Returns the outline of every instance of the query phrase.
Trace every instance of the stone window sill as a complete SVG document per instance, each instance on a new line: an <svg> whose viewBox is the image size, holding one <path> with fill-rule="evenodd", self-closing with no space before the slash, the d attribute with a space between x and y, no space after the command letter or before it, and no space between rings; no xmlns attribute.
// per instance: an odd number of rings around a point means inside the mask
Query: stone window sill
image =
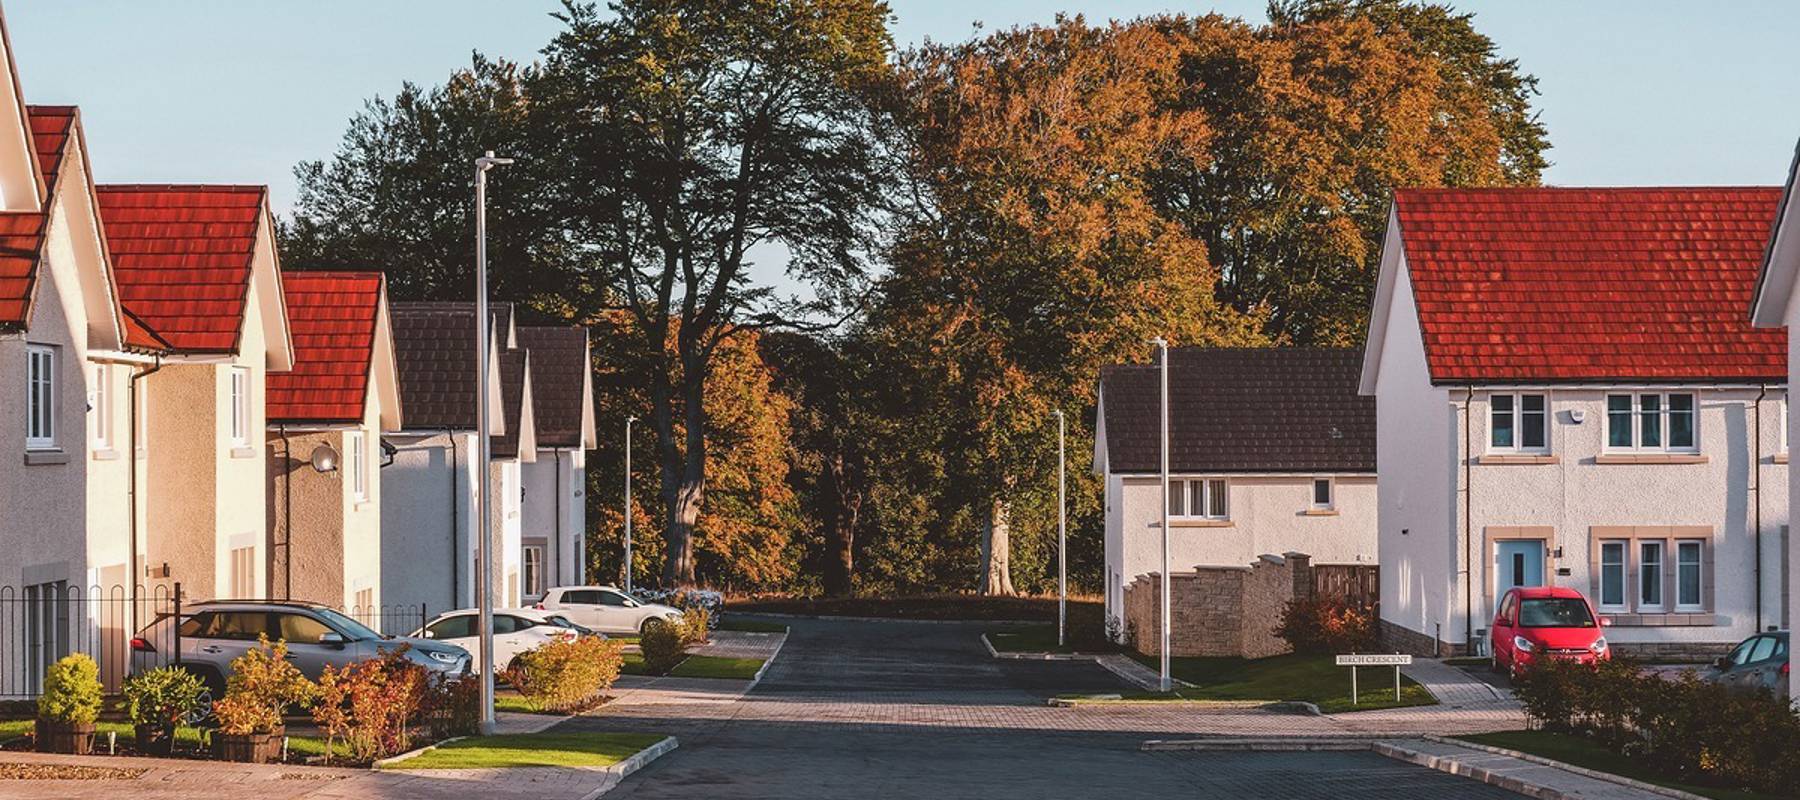
<svg viewBox="0 0 1800 800"><path fill-rule="evenodd" d="M257 455L257 451L253 448L249 447L235 447L230 452L230 457L236 459L242 459L253 458Z"/></svg>
<svg viewBox="0 0 1800 800"><path fill-rule="evenodd" d="M1721 625L1718 615L1708 612L1683 612L1621 613L1600 611L1600 615L1612 621L1612 627L1707 627Z"/></svg>
<svg viewBox="0 0 1800 800"><path fill-rule="evenodd" d="M1703 454L1624 454L1602 454L1595 457L1595 463L1600 465L1619 464L1702 464L1709 463L1709 457Z"/></svg>
<svg viewBox="0 0 1800 800"><path fill-rule="evenodd" d="M111 448L103 448L92 451L92 459L99 461L103 461L116 460L120 458L120 452Z"/></svg>
<svg viewBox="0 0 1800 800"><path fill-rule="evenodd" d="M24 463L28 466L67 464L70 460L69 454L65 451L60 449L47 449L43 450L27 450L24 456Z"/></svg>
<svg viewBox="0 0 1800 800"><path fill-rule="evenodd" d="M1772 458L1772 463L1779 464L1785 464L1789 463L1789 454L1786 452L1776 453Z"/></svg>
<svg viewBox="0 0 1800 800"><path fill-rule="evenodd" d="M1476 459L1477 465L1537 465L1556 464L1560 462L1559 456L1551 454L1484 454Z"/></svg>
<svg viewBox="0 0 1800 800"><path fill-rule="evenodd" d="M1315 517L1330 517L1339 515L1339 511L1335 509L1310 509L1300 512L1300 516Z"/></svg>
<svg viewBox="0 0 1800 800"><path fill-rule="evenodd" d="M1173 519L1170 523L1170 528L1217 528L1234 527L1234 523L1230 520L1204 519ZM1160 523L1152 523L1150 527L1154 528L1160 527Z"/></svg>

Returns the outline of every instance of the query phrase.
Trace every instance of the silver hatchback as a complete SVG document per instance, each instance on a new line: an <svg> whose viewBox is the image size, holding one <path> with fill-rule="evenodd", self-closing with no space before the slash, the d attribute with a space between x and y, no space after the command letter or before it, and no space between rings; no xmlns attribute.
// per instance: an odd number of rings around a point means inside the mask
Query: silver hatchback
<svg viewBox="0 0 1800 800"><path fill-rule="evenodd" d="M449 677L467 675L472 660L462 647L420 638L384 637L362 623L331 608L317 604L281 601L208 601L184 607L178 630L174 619L167 616L145 627L132 642L134 672L170 663L179 629L181 665L200 675L215 692L222 689L232 661L257 646L259 636L287 642L288 658L310 679L316 680L328 664L340 666L375 657L406 645L405 657L437 675Z"/></svg>
<svg viewBox="0 0 1800 800"><path fill-rule="evenodd" d="M1739 644L1728 655L1718 658L1702 676L1707 680L1721 684L1731 690L1748 693L1766 689L1785 701L1789 695L1789 634L1786 630L1753 635Z"/></svg>

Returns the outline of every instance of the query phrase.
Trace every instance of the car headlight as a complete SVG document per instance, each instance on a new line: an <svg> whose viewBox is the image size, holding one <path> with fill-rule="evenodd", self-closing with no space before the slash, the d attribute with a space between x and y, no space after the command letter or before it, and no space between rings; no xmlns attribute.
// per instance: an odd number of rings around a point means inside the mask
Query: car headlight
<svg viewBox="0 0 1800 800"><path fill-rule="evenodd" d="M1532 652L1534 648L1532 642L1524 637L1516 635L1513 639L1513 644L1516 649L1523 652Z"/></svg>
<svg viewBox="0 0 1800 800"><path fill-rule="evenodd" d="M460 656L454 653L435 651L430 651L426 654L433 660L445 664L455 664L460 660Z"/></svg>
<svg viewBox="0 0 1800 800"><path fill-rule="evenodd" d="M1591 644L1589 649L1596 654L1602 654L1606 652L1609 646L1605 637L1600 637Z"/></svg>

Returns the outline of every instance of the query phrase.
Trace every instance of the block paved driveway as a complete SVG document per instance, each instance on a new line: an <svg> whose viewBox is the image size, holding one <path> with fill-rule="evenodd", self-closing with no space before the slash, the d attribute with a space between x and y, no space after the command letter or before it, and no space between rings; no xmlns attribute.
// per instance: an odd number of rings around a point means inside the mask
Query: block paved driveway
<svg viewBox="0 0 1800 800"><path fill-rule="evenodd" d="M787 644L760 686L737 703L657 703L617 707L565 723L562 729L623 730L669 733L680 737L681 747L607 793L607 799L712 798L976 798L1143 797L1314 798L1462 798L1517 797L1497 789L1363 752L1303 753L1142 752L1142 740L1180 735L1324 734L1357 732L1357 727L1336 720L1246 711L1221 712L1189 708L1049 708L1044 701L1054 693L1120 690L1118 679L1092 663L995 660L988 657L976 637L983 626L927 623L793 620Z"/></svg>

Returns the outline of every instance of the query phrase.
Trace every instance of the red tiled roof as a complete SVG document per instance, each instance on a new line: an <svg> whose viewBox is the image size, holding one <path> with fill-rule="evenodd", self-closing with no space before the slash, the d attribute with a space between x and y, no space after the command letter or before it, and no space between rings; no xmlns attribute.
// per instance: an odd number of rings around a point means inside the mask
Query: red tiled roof
<svg viewBox="0 0 1800 800"><path fill-rule="evenodd" d="M26 324L47 216L40 212L0 212L0 327L21 328ZM30 106L27 112L36 157L47 185L53 186L74 124L75 108L70 106Z"/></svg>
<svg viewBox="0 0 1800 800"><path fill-rule="evenodd" d="M1785 381L1785 332L1752 328L1746 313L1781 192L1780 188L1602 188L1414 189L1396 191L1395 208L1433 382L1661 380Z"/></svg>
<svg viewBox="0 0 1800 800"><path fill-rule="evenodd" d="M382 295L383 275L375 272L285 272L282 277L295 355L295 364L290 372L273 372L268 375L267 416L271 422L358 422L362 420Z"/></svg>
<svg viewBox="0 0 1800 800"><path fill-rule="evenodd" d="M124 345L127 350L141 352L163 353L172 349L169 343L128 310L121 308L121 316L124 327Z"/></svg>
<svg viewBox="0 0 1800 800"><path fill-rule="evenodd" d="M104 230L113 259L122 304L178 350L194 352L235 352L244 316L253 251L264 206L264 186L132 185L96 187Z"/></svg>
<svg viewBox="0 0 1800 800"><path fill-rule="evenodd" d="M47 187L54 187L77 114L76 106L52 106L30 105L27 109L31 132L39 165Z"/></svg>

